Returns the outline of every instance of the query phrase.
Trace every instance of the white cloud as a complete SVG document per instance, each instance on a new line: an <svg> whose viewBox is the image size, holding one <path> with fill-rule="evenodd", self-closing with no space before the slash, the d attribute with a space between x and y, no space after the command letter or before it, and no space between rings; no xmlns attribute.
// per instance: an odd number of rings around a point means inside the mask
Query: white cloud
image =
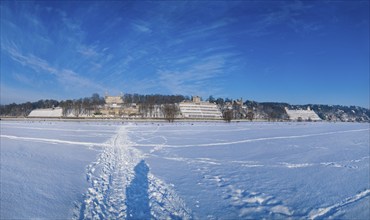
<svg viewBox="0 0 370 220"><path fill-rule="evenodd" d="M149 24L145 22L141 21L136 21L132 23L132 25L134 29L134 30L145 33L150 33L153 31L149 28Z"/></svg>
<svg viewBox="0 0 370 220"><path fill-rule="evenodd" d="M79 45L79 48L77 48L77 52L79 52L79 53L88 57L94 57L98 56L98 52L96 51L94 47L91 46Z"/></svg>
<svg viewBox="0 0 370 220"><path fill-rule="evenodd" d="M211 25L200 25L193 27L188 31L183 33L185 37L186 36L191 36L204 35L208 35L212 33L214 31L220 31L218 30L229 25L234 22L235 22L235 19L225 18L226 19L219 20L210 24Z"/></svg>
<svg viewBox="0 0 370 220"><path fill-rule="evenodd" d="M103 90L101 86L97 83L93 82L86 78L69 69L57 68L50 65L47 61L40 58L32 54L26 55L22 54L14 42L8 43L10 44L6 44L3 41L1 44L3 50L7 52L10 56L10 58L24 66L32 69L36 72L51 75L57 78L60 83L67 85L73 88L85 87L98 89Z"/></svg>
<svg viewBox="0 0 370 220"><path fill-rule="evenodd" d="M267 13L263 13L259 15L257 20L251 24L251 26L242 32L251 36L258 37L270 34L274 33L270 28L280 25L286 25L291 28L296 32L313 32L322 29L322 26L318 24L308 22L307 20L302 19L302 15L312 8L308 1L302 2L304 1L290 1L285 4L281 5L274 10Z"/></svg>
<svg viewBox="0 0 370 220"><path fill-rule="evenodd" d="M206 57L194 64L189 66L183 71L161 70L158 71L158 77L160 85L168 89L171 93L176 94L192 94L196 93L201 95L206 89L209 94L213 91L217 90L217 79L223 76L225 68L225 57L222 55L216 55L214 56Z"/></svg>

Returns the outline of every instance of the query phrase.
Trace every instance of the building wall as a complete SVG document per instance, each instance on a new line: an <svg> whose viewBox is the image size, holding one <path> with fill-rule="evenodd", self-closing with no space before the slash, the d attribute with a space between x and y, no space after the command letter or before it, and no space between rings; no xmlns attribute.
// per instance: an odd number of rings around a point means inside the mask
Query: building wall
<svg viewBox="0 0 370 220"><path fill-rule="evenodd" d="M122 97L120 96L105 96L105 101L107 105L119 104L123 104L124 103Z"/></svg>
<svg viewBox="0 0 370 220"><path fill-rule="evenodd" d="M183 102L179 104L179 106L182 117L187 118L206 118L217 119L222 118L222 114L220 110L216 104L205 102Z"/></svg>

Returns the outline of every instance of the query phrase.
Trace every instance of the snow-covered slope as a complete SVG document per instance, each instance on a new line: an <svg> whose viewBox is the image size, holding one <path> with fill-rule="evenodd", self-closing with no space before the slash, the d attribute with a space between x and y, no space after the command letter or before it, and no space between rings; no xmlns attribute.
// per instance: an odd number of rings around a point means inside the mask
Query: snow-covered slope
<svg viewBox="0 0 370 220"><path fill-rule="evenodd" d="M290 110L286 108L285 109L288 115L290 120L296 121L301 120L308 121L306 120L316 121L320 121L322 120L314 111L309 109L305 110Z"/></svg>
<svg viewBox="0 0 370 220"><path fill-rule="evenodd" d="M1 121L1 189L1 218L73 218L77 219L148 218L162 219L167 218L201 219L290 218L322 218L365 219L370 215L369 158L369 124L343 123L338 124L322 123L177 123L172 124L105 122L15 122Z"/></svg>

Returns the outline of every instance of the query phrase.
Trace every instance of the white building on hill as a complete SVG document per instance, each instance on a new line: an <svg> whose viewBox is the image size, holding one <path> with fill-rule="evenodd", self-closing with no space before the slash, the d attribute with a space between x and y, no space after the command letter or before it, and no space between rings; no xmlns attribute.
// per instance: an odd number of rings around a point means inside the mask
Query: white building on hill
<svg viewBox="0 0 370 220"><path fill-rule="evenodd" d="M36 109L30 112L31 113L27 116L30 117L61 117L63 116L63 112L62 108L58 107L56 108L38 109Z"/></svg>
<svg viewBox="0 0 370 220"><path fill-rule="evenodd" d="M312 110L308 107L308 109L306 110L290 110L287 108L285 108L286 112L288 115L290 120L297 121L321 121L322 119Z"/></svg>
<svg viewBox="0 0 370 220"><path fill-rule="evenodd" d="M193 101L186 101L179 103L180 112L182 117L187 118L212 119L218 119L222 118L222 114L220 110L217 105L213 103L205 102L200 101L200 97L196 96L194 98L193 96Z"/></svg>

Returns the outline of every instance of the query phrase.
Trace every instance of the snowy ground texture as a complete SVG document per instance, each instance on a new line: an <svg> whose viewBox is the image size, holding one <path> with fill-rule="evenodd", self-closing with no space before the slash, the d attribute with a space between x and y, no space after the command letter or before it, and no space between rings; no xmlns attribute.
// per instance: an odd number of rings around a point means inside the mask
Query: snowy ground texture
<svg viewBox="0 0 370 220"><path fill-rule="evenodd" d="M0 219L15 218L130 219L254 219L258 218L279 219L325 219L329 218L352 219L369 219L370 214L369 151L369 124L343 123L245 123L185 122L170 124L164 123L88 122L24 121L1 121L1 178Z"/></svg>

